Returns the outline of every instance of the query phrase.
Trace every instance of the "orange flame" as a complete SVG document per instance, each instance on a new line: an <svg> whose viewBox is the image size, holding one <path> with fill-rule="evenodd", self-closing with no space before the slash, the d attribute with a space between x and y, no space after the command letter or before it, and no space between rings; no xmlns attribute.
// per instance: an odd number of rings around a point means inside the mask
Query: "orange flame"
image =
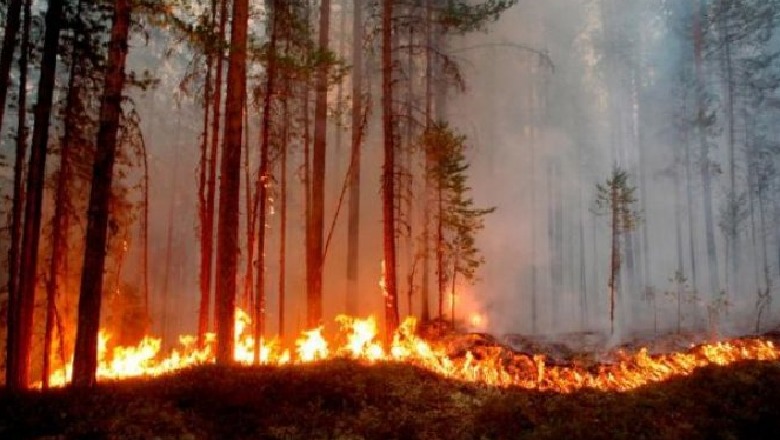
<svg viewBox="0 0 780 440"><path fill-rule="evenodd" d="M403 362L427 369L448 378L497 386L512 386L569 393L584 388L617 391L625 391L675 376L688 375L697 368L708 365L725 365L743 360L780 361L780 351L770 340L746 339L700 346L687 352L651 356L645 348L632 355L622 354L616 363L589 368L576 365L549 365L543 355L526 356L498 347L480 347L479 351L467 351L461 356L451 356L444 345L431 343L422 339L415 334L416 320L411 317L406 319L395 333L390 348L382 347L375 317L362 319L341 315L336 317L344 343L333 351L324 336L322 327L305 331L295 343L294 356L275 340L258 344L260 363L268 365L302 364L342 357L370 363L384 361ZM209 334L204 348L198 348L192 334L179 337L180 346L165 357L160 354L161 339L146 337L134 347L114 347L109 356L108 343L111 335L101 330L99 337L97 379L108 380L144 376L157 376L195 365L214 362L214 334ZM236 334L234 358L237 363L252 364L256 345L251 335L251 318L239 308L236 313ZM70 379L73 365L69 364L50 374L50 386L64 386Z"/></svg>

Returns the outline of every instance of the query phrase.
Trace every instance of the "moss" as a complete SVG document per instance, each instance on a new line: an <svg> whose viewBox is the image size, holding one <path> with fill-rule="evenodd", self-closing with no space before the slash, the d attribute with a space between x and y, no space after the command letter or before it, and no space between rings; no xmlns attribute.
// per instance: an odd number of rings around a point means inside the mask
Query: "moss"
<svg viewBox="0 0 780 440"><path fill-rule="evenodd" d="M490 388L452 381L410 366L394 364L367 366L347 361L334 361L308 366L276 368L234 368L200 367L162 378L102 384L92 391L59 390L12 395L0 390L0 439L54 438L137 439L398 439L682 439L780 439L780 364L750 362L724 367L706 367L691 375L625 393L609 393L586 390L568 395L523 390Z"/></svg>

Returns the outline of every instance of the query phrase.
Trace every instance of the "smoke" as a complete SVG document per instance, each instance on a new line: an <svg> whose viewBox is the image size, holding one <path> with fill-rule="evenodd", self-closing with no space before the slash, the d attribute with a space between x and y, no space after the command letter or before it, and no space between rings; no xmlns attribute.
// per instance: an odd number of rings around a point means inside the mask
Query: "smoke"
<svg viewBox="0 0 780 440"><path fill-rule="evenodd" d="M476 205L495 208L477 242L486 259L475 285L457 285L456 318L470 328L498 333L530 333L560 336L575 332L609 333L609 219L591 212L596 184L605 182L615 165L629 171L643 221L623 241L616 316L616 341L676 330L704 332L716 327L722 333L749 333L755 326L757 292L778 284L764 282L763 266L769 267L770 281L778 279L778 203L768 199L765 214L768 227L760 228L757 217L742 224L739 278L724 304L708 279L700 151L691 122L694 105L692 86L679 78L692 75L692 44L679 7L666 2L549 0L545 2L520 1L485 32L448 40L450 53L459 63L467 85L465 93L451 95L447 106L450 125L468 136L471 186ZM198 299L197 176L200 117L198 98L178 92L178 81L187 65L186 53L172 59L161 57L168 37L156 34L153 45L131 52L131 62L137 69L152 68L163 82L152 92L133 92L152 159L151 251L155 329L169 336L194 330ZM378 285L382 255L380 193L382 131L377 110L371 114L363 155L361 184L360 315L382 315L382 296ZM300 186L301 144L291 145L287 281L287 334L296 333L305 323L303 191ZM325 262L325 321L344 311L346 299L346 206L341 207ZM349 127L330 127L326 206L326 230L336 213L348 162ZM277 212L267 222L268 332L277 330L279 221ZM714 131L711 153L714 215L718 217L727 195L727 176L717 172L728 160L722 132ZM174 249L168 283L169 317L163 317L163 282L171 202ZM720 228L715 233L721 287L726 286L726 242ZM412 291L413 310L406 307L407 282L399 278L401 313L419 314L419 288ZM711 95L723 93L715 75L718 63L710 60ZM741 184L747 187L745 142L739 151ZM764 310L764 330L779 319L776 306ZM250 114L249 146L257 140L257 114ZM770 246L767 259L760 254L762 241ZM422 205L416 201L414 217L419 217ZM256 166L255 149L251 149L250 162ZM402 257L401 278L408 270ZM436 311L436 298L431 298L431 309ZM340 129L341 145L334 142Z"/></svg>

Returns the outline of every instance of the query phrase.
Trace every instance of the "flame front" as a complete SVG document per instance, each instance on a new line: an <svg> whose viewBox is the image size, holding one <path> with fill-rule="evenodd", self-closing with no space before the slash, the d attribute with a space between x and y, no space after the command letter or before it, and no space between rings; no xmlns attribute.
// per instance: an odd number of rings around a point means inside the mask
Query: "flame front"
<svg viewBox="0 0 780 440"><path fill-rule="evenodd" d="M258 343L259 363L267 365L304 364L336 358L348 358L370 363L386 361L406 363L427 369L448 378L497 386L514 386L567 393L586 388L614 391L627 391L649 383L662 381L674 376L688 375L697 368L712 364L723 365L745 360L780 361L780 351L771 341L744 339L699 346L687 352L651 356L645 348L632 355L623 354L617 362L594 367L549 365L543 355L526 356L497 347L481 347L480 352L466 351L464 355L450 357L444 344L429 343L415 334L415 318L407 318L395 333L391 345L385 348L380 341L375 317L362 319L341 315L336 319L340 326L339 340L345 342L332 350L322 327L304 332L295 343L294 356L275 340ZM99 337L97 378L102 381L144 376L157 376L192 366L214 362L214 334L208 334L203 348L198 348L194 335L184 335L179 338L179 346L166 357L161 356L161 339L146 337L135 347L115 347L109 352L110 334L101 331ZM251 333L251 318L243 310L237 309L234 358L237 363L249 365L254 362L255 343ZM70 379L73 365L69 364L50 374L50 386L64 386Z"/></svg>

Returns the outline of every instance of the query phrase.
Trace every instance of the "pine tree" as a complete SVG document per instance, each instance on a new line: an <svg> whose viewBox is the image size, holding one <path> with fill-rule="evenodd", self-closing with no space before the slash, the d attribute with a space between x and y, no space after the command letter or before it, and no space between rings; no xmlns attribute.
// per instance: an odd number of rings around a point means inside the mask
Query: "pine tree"
<svg viewBox="0 0 780 440"><path fill-rule="evenodd" d="M228 66L224 139L223 140L220 183L220 196L217 238L217 286L215 302L217 342L217 363L223 365L233 363L233 358L237 257L238 251L239 202L240 176L236 171L240 168L243 124L242 107L246 94L247 25L248 21L248 0L234 0L233 5L231 39Z"/></svg>
<svg viewBox="0 0 780 440"><path fill-rule="evenodd" d="M466 137L455 132L445 124L435 124L424 133L422 141L427 156L431 158L432 167L430 173L436 186L438 196L436 217L441 229L441 237L437 245L437 251L442 257L442 267L443 271L440 275L450 288L450 317L453 327L455 323L455 297L458 275L471 284L475 281L477 269L485 262L476 244L476 236L484 226L484 216L495 211L495 208L477 208L469 194L471 189L468 185L468 163L465 155L466 145ZM445 292L442 288L439 293L440 310L443 307Z"/></svg>
<svg viewBox="0 0 780 440"><path fill-rule="evenodd" d="M128 50L128 41L131 13L130 0L116 0L114 4L114 14L107 59L105 84L100 110L100 125L97 137L97 150L95 158L88 212L88 222L79 303L78 324L73 369L73 385L77 387L92 387L96 382L98 332L100 323L101 304L106 253L109 213L109 203L111 198L113 174L121 112L122 91L125 83L125 67Z"/></svg>
<svg viewBox="0 0 780 440"><path fill-rule="evenodd" d="M621 237L635 230L640 217L634 206L637 201L634 195L636 188L629 183L629 174L616 166L604 184L596 184L596 196L592 210L597 215L609 216L610 228L610 259L608 285L610 309L610 332L614 335L616 297L619 289L618 284L618 278L621 266L620 245Z"/></svg>
<svg viewBox="0 0 780 440"><path fill-rule="evenodd" d="M9 328L6 381L9 388L16 389L26 387L29 381L30 358L32 349L34 310L43 194L51 111L54 91L56 66L61 24L62 0L50 0L46 14L46 27L40 77L38 85L38 99L35 114L30 158L27 179L24 225L21 248L19 282L15 299L9 302Z"/></svg>

